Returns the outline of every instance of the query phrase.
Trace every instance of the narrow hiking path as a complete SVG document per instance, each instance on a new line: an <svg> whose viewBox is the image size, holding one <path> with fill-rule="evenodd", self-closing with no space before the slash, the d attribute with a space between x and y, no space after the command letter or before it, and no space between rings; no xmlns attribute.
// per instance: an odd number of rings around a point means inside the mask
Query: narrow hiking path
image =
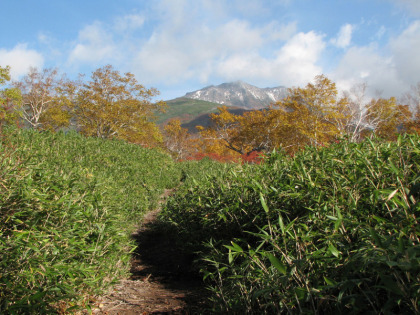
<svg viewBox="0 0 420 315"><path fill-rule="evenodd" d="M111 289L107 295L97 298L97 308L92 312L96 314L193 314L202 313L205 308L205 298L208 294L200 278L191 272L191 258L181 254L176 247L175 240L167 235L157 220L157 216L163 203L172 191L167 190L162 197L158 208L146 214L139 228L133 236L137 243L137 249L133 254L130 278L121 281Z"/></svg>

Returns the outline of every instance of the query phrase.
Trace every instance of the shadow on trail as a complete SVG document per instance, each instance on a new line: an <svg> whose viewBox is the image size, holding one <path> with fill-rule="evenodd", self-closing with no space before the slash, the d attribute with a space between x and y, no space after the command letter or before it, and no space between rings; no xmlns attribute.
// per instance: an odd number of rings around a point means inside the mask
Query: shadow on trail
<svg viewBox="0 0 420 315"><path fill-rule="evenodd" d="M167 226L156 219L158 211L152 211L146 215L143 221L142 226L133 236L137 244L137 248L133 255L131 271L132 275L130 280L134 280L152 284L162 287L162 291L156 292L156 298L161 295L160 303L166 304L159 309L165 309L165 311L155 311L148 314L202 314L206 307L205 300L209 293L205 288L200 276L196 272L192 271L192 256L183 254L177 247L176 240L168 231Z"/></svg>

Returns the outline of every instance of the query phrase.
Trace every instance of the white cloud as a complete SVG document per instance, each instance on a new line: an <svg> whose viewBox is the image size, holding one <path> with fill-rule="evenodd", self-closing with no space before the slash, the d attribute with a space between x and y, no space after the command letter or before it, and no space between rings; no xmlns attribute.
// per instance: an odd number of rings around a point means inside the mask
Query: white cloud
<svg viewBox="0 0 420 315"><path fill-rule="evenodd" d="M215 71L218 76L223 78L227 80L236 80L240 79L244 80L248 80L252 77L254 81L262 78L262 77L266 78L272 74L270 68L270 63L266 60L256 53L242 53L238 52L238 53L228 56L222 60L218 60L213 71Z"/></svg>
<svg viewBox="0 0 420 315"><path fill-rule="evenodd" d="M349 46L350 44L352 35L353 27L351 24L344 24L340 29L339 34L338 32L337 38L331 40L331 43L336 46L340 48L345 48Z"/></svg>
<svg viewBox="0 0 420 315"><path fill-rule="evenodd" d="M244 16L255 16L260 13L267 13L267 7L260 3L253 0L231 1L223 0L179 1L163 0L153 6L154 18L160 20L159 24L149 38L138 43L136 48L132 47L136 52L133 62L129 67L142 82L146 81L153 82L159 81L175 83L190 79L198 79L203 83L214 83L208 80L226 79L223 76L228 74L233 77L246 72L248 79L251 72L260 77L269 70L262 69L277 57L276 51L288 40L296 34L297 22L292 22L281 24L277 21L269 20L252 25ZM238 65L245 62L248 67L239 70ZM282 5L288 1L283 1L276 5ZM239 6L241 14L237 15ZM231 18L236 15L236 19Z"/></svg>
<svg viewBox="0 0 420 315"><path fill-rule="evenodd" d="M415 21L396 38L391 39L390 44L390 48L392 52L395 65L398 70L398 74L402 81L409 85L415 83L420 82L420 60L419 56L420 48L420 20Z"/></svg>
<svg viewBox="0 0 420 315"><path fill-rule="evenodd" d="M145 17L141 15L137 14L131 14L116 18L114 25L115 29L120 32L134 30L138 29L142 27L145 21Z"/></svg>
<svg viewBox="0 0 420 315"><path fill-rule="evenodd" d="M258 52L250 53L238 53L230 56L217 64L217 74L221 77L231 80L242 79L267 84L262 82L277 82L274 84L280 84L289 86L304 85L315 76L321 73L322 69L317 64L325 45L322 35L316 33L311 31L307 33L298 33L289 40L278 50L276 55L272 58L264 58Z"/></svg>
<svg viewBox="0 0 420 315"><path fill-rule="evenodd" d="M204 84L220 79L225 80L225 76L231 76L235 79L244 79L251 78L251 74L258 78L271 77L278 77L279 69L271 70L270 63L285 60L282 64L290 62L285 55L291 52L280 52L280 48L288 41L296 42L297 22L281 23L272 20L262 21L257 24L252 24L244 17L238 17L235 10L240 4L243 15L254 15L258 12L265 12L268 8L253 0L245 0L233 2L225 0L204 0L198 1L180 0L175 2L170 0L163 0L150 5L148 13L153 15L154 29L145 28L146 13L125 15L115 18L113 23L108 25L100 22L95 22L83 28L72 45L67 62L72 71L86 65L93 67L109 63L121 70L133 72L141 83L148 84L173 84L197 79ZM313 72L313 67L303 63L305 71ZM302 59L299 55L296 59L296 68ZM288 1L281 1L279 5L283 5ZM292 77L301 76L294 73ZM242 62L243 68L238 68ZM143 28L142 32L135 31ZM314 47L310 47L311 53ZM237 16L236 20L231 18Z"/></svg>
<svg viewBox="0 0 420 315"><path fill-rule="evenodd" d="M37 51L32 49L28 49L26 44L17 44L13 49L9 50L4 49L0 49L0 65L5 66L9 65L11 68L11 75L13 79L17 79L27 73L30 67L42 68L44 64L44 59L42 55Z"/></svg>
<svg viewBox="0 0 420 315"><path fill-rule="evenodd" d="M141 69L138 74L148 80L155 80L159 79L169 82L176 82L191 78L199 78L204 84L211 75L222 75L230 71L220 70L228 63L231 58L237 60L243 58L249 60L268 44L274 40L279 40L290 37L295 28L295 23L280 25L272 23L259 27L253 27L244 20L234 20L218 25L213 28L205 24L198 24L193 28L188 28L181 27L177 16L175 23L176 27L165 27L154 33L147 42L140 47L132 69ZM234 66L229 68L234 76Z"/></svg>
<svg viewBox="0 0 420 315"><path fill-rule="evenodd" d="M337 67L332 74L332 78L336 81L339 88L346 90L350 89L354 85L363 82L367 83L369 88L370 96L375 97L375 92L380 91L384 97L399 96L405 91L409 89L410 85L420 82L419 76L420 70L420 60L418 57L418 51L420 51L420 21L415 21L410 25L399 35L389 41L387 47L379 47L375 44L359 47L352 47L348 49L341 59Z"/></svg>
<svg viewBox="0 0 420 315"><path fill-rule="evenodd" d="M367 83L369 96L376 97L378 93L383 97L398 96L404 89L404 85L398 77L398 73L393 61L392 57L381 55L379 49L374 45L360 47L352 47L346 52L332 76L341 90L349 90L351 87L360 83Z"/></svg>
<svg viewBox="0 0 420 315"><path fill-rule="evenodd" d="M401 5L407 9L410 14L416 16L420 16L420 1L418 0L392 0L395 2Z"/></svg>
<svg viewBox="0 0 420 315"><path fill-rule="evenodd" d="M116 59L118 55L118 50L114 43L114 41L111 33L105 30L102 24L98 22L92 24L87 26L80 31L77 40L74 44L69 56L68 62L72 65L77 65L81 63L88 63L96 65L103 63L103 62L110 63ZM121 46L120 49L124 49Z"/></svg>
<svg viewBox="0 0 420 315"><path fill-rule="evenodd" d="M326 45L323 39L324 36L313 31L306 33L298 33L282 47L276 59L276 72L279 71L281 80L284 84L293 85L301 85L308 82L310 80L315 76L322 73L322 68L317 64Z"/></svg>
<svg viewBox="0 0 420 315"><path fill-rule="evenodd" d="M356 27L364 27L344 23L334 38L328 38L316 31L298 32L296 21L283 24L271 19L256 21L255 16L264 13L264 6L252 0L203 0L199 1L181 0L177 1L163 0L150 5L148 13L130 14L115 18L112 24L96 22L80 30L78 37L73 43L67 63L74 68L81 65L100 66L106 63L112 64L119 70L133 72L142 84L160 85L181 84L185 82L199 80L201 84L215 84L221 81L236 80L241 79L257 85L273 86L277 85L302 86L319 74L326 73L321 64L324 53L329 53L329 67L334 67L333 61L337 63L336 69L327 74L342 88L349 89L352 85L362 82L367 82L372 91L383 90L385 96L398 95L417 79L420 72L420 60L416 55L420 48L420 21L414 22L402 33L391 40L387 46L379 47L374 42L365 46L355 46L352 37ZM372 40L385 41L388 30L382 25ZM233 8L243 2L242 15L233 14ZM325 47L332 48L327 52Z"/></svg>
<svg viewBox="0 0 420 315"><path fill-rule="evenodd" d="M264 32L271 41L279 41L277 40L285 41L289 39L294 35L297 33L297 23L293 22L286 24L281 25L276 22L271 22L264 27Z"/></svg>

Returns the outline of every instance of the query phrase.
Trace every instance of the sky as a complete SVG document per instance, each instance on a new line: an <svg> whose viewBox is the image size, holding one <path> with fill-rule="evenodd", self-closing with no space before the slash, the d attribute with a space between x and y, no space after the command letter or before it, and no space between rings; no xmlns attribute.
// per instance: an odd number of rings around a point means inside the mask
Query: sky
<svg viewBox="0 0 420 315"><path fill-rule="evenodd" d="M285 86L290 87L304 86L322 73L335 82L341 92L361 83L367 83L371 96L398 97L420 81L420 0L127 0L0 0L0 66L10 65L13 79L18 80L28 72L29 67L46 68L57 68L71 78L76 78L80 72L88 77L97 69L109 64L122 73L131 72L141 84L148 88L154 87L160 91L158 99L169 100L206 86L241 80L259 87Z"/></svg>

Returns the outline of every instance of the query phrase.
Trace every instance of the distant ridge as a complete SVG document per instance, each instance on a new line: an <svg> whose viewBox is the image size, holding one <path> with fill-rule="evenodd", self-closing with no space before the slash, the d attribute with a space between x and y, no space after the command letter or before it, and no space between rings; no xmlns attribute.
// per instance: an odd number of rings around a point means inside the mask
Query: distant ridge
<svg viewBox="0 0 420 315"><path fill-rule="evenodd" d="M168 107L164 113L157 113L157 124L166 124L170 119L177 118L181 120L181 122L186 123L191 121L202 115L208 115L211 113L217 112L217 108L222 105L219 104L200 100L181 97L175 99L166 101Z"/></svg>
<svg viewBox="0 0 420 315"><path fill-rule="evenodd" d="M257 87L242 81L234 81L236 82L224 83L216 86L212 85L199 90L187 93L184 97L192 99L201 100L214 103L246 109L260 109L269 107L269 105L278 101L287 96L287 88L282 86L270 88L259 88Z"/></svg>
<svg viewBox="0 0 420 315"><path fill-rule="evenodd" d="M157 113L157 122L162 128L169 120L176 118L181 120L182 127L186 128L192 133L197 133L196 125L207 127L211 125L210 113L216 113L218 108L224 105L227 106L229 111L234 114L239 115L251 110L257 110L265 108L287 96L288 92L287 88L282 86L271 88L259 88L242 81L234 81L236 82L224 83L216 86L212 85L196 91L186 93L185 96L166 101L168 107L165 113Z"/></svg>

